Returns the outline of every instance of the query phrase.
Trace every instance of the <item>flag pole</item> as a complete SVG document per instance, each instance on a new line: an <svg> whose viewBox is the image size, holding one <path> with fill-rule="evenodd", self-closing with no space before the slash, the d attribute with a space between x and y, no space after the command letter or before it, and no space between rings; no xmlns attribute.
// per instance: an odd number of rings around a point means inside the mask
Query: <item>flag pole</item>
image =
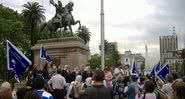
<svg viewBox="0 0 185 99"><path fill-rule="evenodd" d="M104 38L104 0L101 0L101 10L100 17L101 23L100 27L101 35L101 69L104 70L105 64L105 54L104 50L105 52Z"/></svg>
<svg viewBox="0 0 185 99"><path fill-rule="evenodd" d="M8 66L8 62L4 62L3 60L3 63L5 67L4 66L5 73L2 74L4 75L5 74L4 78L5 80L9 80L8 77L9 79ZM8 58L7 53L8 55L7 47L7 43L5 39L4 44L5 51L6 55L5 53L7 60ZM5 66L5 64L6 64L6 65Z"/></svg>

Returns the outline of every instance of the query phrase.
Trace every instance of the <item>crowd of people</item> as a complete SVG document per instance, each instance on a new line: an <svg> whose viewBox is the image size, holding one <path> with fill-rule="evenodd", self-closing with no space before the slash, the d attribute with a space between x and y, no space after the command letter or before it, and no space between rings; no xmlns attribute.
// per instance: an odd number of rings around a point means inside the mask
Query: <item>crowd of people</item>
<svg viewBox="0 0 185 99"><path fill-rule="evenodd" d="M134 75L129 75L120 67L113 70L106 68L103 71L97 68L96 70L91 71L88 67L83 70L79 71L72 71L67 65L62 68L60 68L54 65L51 66L47 63L42 70L32 69L34 70L30 71L27 77L27 82L25 87L21 88L12 88L10 82L2 82L0 89L0 99L185 99L185 77L178 77L174 75L167 75L166 79L167 80L163 81L157 78L153 79L148 75L142 75L138 76Z"/></svg>

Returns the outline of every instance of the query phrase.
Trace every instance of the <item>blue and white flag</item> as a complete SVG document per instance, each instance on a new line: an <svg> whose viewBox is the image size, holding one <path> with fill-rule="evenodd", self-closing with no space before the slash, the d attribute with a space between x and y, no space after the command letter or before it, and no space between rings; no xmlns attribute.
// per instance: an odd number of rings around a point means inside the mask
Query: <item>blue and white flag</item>
<svg viewBox="0 0 185 99"><path fill-rule="evenodd" d="M160 69L160 62L154 66L150 74L150 77L153 79L155 79L155 77Z"/></svg>
<svg viewBox="0 0 185 99"><path fill-rule="evenodd" d="M169 64L165 64L162 68L157 74L158 77L165 82L166 76L170 73L170 69Z"/></svg>
<svg viewBox="0 0 185 99"><path fill-rule="evenodd" d="M139 76L139 72L137 66L137 65L134 60L131 70L131 75L134 75Z"/></svg>
<svg viewBox="0 0 185 99"><path fill-rule="evenodd" d="M6 40L7 54L7 69L14 72L15 74L14 76L17 81L18 81L18 77L24 73L26 71L27 67L31 65L32 63L24 54L13 45L10 41Z"/></svg>
<svg viewBox="0 0 185 99"><path fill-rule="evenodd" d="M150 74L150 77L153 79L155 79L155 66L154 66Z"/></svg>
<svg viewBox="0 0 185 99"><path fill-rule="evenodd" d="M45 60L47 63L51 64L52 62L51 58L50 57L47 53L45 49L43 48L45 47L41 47L40 52L40 58Z"/></svg>
<svg viewBox="0 0 185 99"><path fill-rule="evenodd" d="M155 70L155 74L159 73L157 72L160 71L160 61L157 65L156 63Z"/></svg>

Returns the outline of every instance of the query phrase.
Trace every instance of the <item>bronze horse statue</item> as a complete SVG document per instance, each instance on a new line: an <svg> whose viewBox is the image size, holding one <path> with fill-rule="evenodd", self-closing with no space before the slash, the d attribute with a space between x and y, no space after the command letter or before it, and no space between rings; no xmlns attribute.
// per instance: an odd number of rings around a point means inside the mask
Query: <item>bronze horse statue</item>
<svg viewBox="0 0 185 99"><path fill-rule="evenodd" d="M49 31L50 31L50 35L52 35L52 33L54 33L60 28L64 28L64 32L65 31L69 29L72 35L73 31L72 30L72 25L73 25L79 24L79 29L81 28L81 24L79 20L77 20L75 21L71 12L73 11L73 4L74 6L73 2L69 2L64 8L63 6L63 10L61 15L60 18L53 17L52 19L45 23L41 26L41 27L40 31L41 33L46 26ZM56 13L58 13L57 11Z"/></svg>

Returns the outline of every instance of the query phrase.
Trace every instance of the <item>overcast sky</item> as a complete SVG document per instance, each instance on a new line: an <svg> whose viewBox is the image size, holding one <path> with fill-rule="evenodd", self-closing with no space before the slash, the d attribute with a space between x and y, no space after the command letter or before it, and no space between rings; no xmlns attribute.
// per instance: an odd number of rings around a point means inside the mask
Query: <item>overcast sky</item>
<svg viewBox="0 0 185 99"><path fill-rule="evenodd" d="M185 34L185 8L184 3L185 5L185 0L104 0L105 4L105 38L109 41L118 42L119 53L123 53L127 50L130 50L135 53L142 53L145 57L145 44L148 44L149 55L150 64L158 63L159 59L159 35L172 35L172 27L175 26L176 28L176 32L179 38L179 48L185 47L183 45ZM73 13L75 20L81 20L82 25L86 25L89 29L91 33L91 37L90 48L92 54L100 52L98 46L100 43L100 0L61 0L64 6L70 1L74 1L74 8ZM19 11L20 13L23 8L22 5L29 1L34 1L38 2L43 5L46 10L45 16L48 20L54 16L55 12L55 8L49 4L49 0L1 0L0 2L4 5ZM58 0L53 0L56 2Z"/></svg>

